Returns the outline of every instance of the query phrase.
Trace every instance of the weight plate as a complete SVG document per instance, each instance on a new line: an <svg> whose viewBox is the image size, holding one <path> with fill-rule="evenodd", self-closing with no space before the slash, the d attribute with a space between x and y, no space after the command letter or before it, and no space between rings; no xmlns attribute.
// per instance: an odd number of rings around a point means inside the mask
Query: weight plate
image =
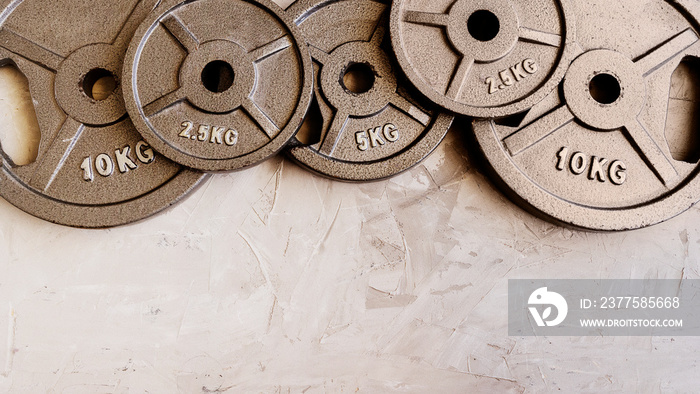
<svg viewBox="0 0 700 394"><path fill-rule="evenodd" d="M158 1L68 0L41 1L37 0L4 0L0 17L0 58L3 64L13 64L27 77L41 134L38 158L33 164L17 167L3 151L0 175L0 195L19 208L31 214L55 223L77 227L98 228L125 224L145 218L171 205L194 188L203 178L203 174L184 169L156 154L141 138L126 115L124 103L118 86L123 56L134 30ZM115 78L117 87L109 97L100 101L90 97L90 84L102 76Z"/></svg>
<svg viewBox="0 0 700 394"><path fill-rule="evenodd" d="M667 137L668 114L672 76L683 60L700 58L700 42L697 29L700 10L696 0L647 1L642 8L637 0L595 0L578 2L579 43L584 52L574 60L567 72L560 90L535 107L522 119L512 119L508 122L478 120L474 122L474 132L488 163L517 200L547 217L568 225L591 230L624 230L640 228L667 220L683 212L700 199L699 163L674 160ZM691 121L687 123L688 132L695 132Z"/></svg>
<svg viewBox="0 0 700 394"><path fill-rule="evenodd" d="M127 54L124 73L127 108L141 134L156 150L180 164L207 171L230 171L257 164L277 153L295 134L301 125L312 98L312 68L310 58L296 27L278 6L266 0L196 0L167 2L147 18L137 31Z"/></svg>
<svg viewBox="0 0 700 394"><path fill-rule="evenodd" d="M577 53L574 43L574 13L569 0L395 0L392 7L391 24L392 43L400 65L411 81L420 91L440 106L463 115L486 118L503 117L527 110L547 96L560 82L569 63Z"/></svg>
<svg viewBox="0 0 700 394"><path fill-rule="evenodd" d="M418 105L411 97L400 78L396 74L397 70L389 55L381 47L388 25L388 6L385 2L368 0L324 1L302 0L293 4L287 11L298 24L308 43L314 63L315 75L315 96L322 116L320 141L306 146L300 143L288 150L288 155L303 166L324 176L347 181L371 181L391 177L412 167L428 156L442 141L453 121L453 116ZM347 73L357 73L365 86L346 86L345 78Z"/></svg>

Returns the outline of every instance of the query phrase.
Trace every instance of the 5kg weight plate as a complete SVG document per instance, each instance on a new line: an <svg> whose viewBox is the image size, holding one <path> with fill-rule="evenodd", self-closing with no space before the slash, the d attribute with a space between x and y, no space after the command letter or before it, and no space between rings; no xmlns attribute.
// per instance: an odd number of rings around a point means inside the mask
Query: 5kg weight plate
<svg viewBox="0 0 700 394"><path fill-rule="evenodd" d="M194 188L203 178L203 174L185 169L159 156L143 141L127 116L119 85L123 56L133 32L158 1L68 0L44 1L40 0L2 1L0 20L0 58L3 64L14 64L28 79L41 134L38 158L33 164L17 167L3 151L0 175L0 195L24 211L55 223L79 227L97 228L121 225L145 218L171 205ZM103 77L114 79L117 87L105 100L97 100L91 96L92 83Z"/></svg>
<svg viewBox="0 0 700 394"><path fill-rule="evenodd" d="M486 118L503 117L527 110L540 101L558 85L575 53L574 38L574 13L568 0L398 0L392 5L391 28L392 43L400 65L411 81L420 91L440 106L463 115Z"/></svg>
<svg viewBox="0 0 700 394"><path fill-rule="evenodd" d="M668 143L667 125L675 120L668 117L670 87L673 73L684 59L700 58L700 39L697 31L699 4L692 0L647 1L642 8L637 0L594 1L578 1L579 43L584 52L574 60L567 72L560 90L532 109L515 127L494 121L480 120L474 122L474 131L486 158L496 174L517 200L547 217L572 226L593 230L628 230L655 224L678 215L700 199L700 182L698 160L675 160ZM689 121L685 126L688 132L697 132Z"/></svg>
<svg viewBox="0 0 700 394"><path fill-rule="evenodd" d="M167 1L142 24L136 33L126 57L124 75L127 108L141 134L156 150L180 164L206 171L230 171L257 164L275 154L295 135L302 123L312 97L312 70L310 58L296 27L286 16L280 7L267 0L196 0L192 1Z"/></svg>
<svg viewBox="0 0 700 394"><path fill-rule="evenodd" d="M309 46L315 67L315 96L322 116L320 140L309 145L298 144L288 150L289 156L302 165L324 176L347 181L371 181L387 178L411 168L430 154L443 139L452 123L454 117L417 104L407 92L391 58L382 47L388 27L388 6L385 2L368 0L326 1L300 0L286 10L299 26ZM349 79L355 76L357 84Z"/></svg>

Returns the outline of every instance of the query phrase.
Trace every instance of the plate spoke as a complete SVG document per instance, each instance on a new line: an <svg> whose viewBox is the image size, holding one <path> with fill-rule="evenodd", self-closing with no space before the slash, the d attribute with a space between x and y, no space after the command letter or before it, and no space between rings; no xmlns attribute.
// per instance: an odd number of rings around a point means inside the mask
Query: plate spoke
<svg viewBox="0 0 700 394"><path fill-rule="evenodd" d="M453 75L449 86L446 92L446 96L451 99L457 99L462 93L475 62L473 58L463 57L456 68Z"/></svg>
<svg viewBox="0 0 700 394"><path fill-rule="evenodd" d="M645 77L651 74L678 56L688 48L698 42L699 38L693 30L687 29L669 40L651 52L640 59L636 62L641 69Z"/></svg>
<svg viewBox="0 0 700 394"><path fill-rule="evenodd" d="M323 65L327 63L329 60L329 54L318 48L312 45L308 46L311 56L314 60Z"/></svg>
<svg viewBox="0 0 700 394"><path fill-rule="evenodd" d="M414 119L424 126L428 126L432 117L407 99L397 93L395 97L392 101L392 103L394 106Z"/></svg>
<svg viewBox="0 0 700 394"><path fill-rule="evenodd" d="M287 34L262 46L250 52L251 57L255 63L259 62L267 58L292 46L291 38Z"/></svg>
<svg viewBox="0 0 700 394"><path fill-rule="evenodd" d="M349 115L341 112L337 112L334 117L333 121L324 135L321 145L320 153L328 156L332 155L349 120Z"/></svg>
<svg viewBox="0 0 700 394"><path fill-rule="evenodd" d="M185 99L183 89L177 89L157 99L143 107L143 112L145 117L149 118L182 101Z"/></svg>
<svg viewBox="0 0 700 394"><path fill-rule="evenodd" d="M521 27L519 31L520 39L523 41L530 42L547 46L559 48L562 44L562 36L557 34L549 33L527 28Z"/></svg>
<svg viewBox="0 0 700 394"><path fill-rule="evenodd" d="M13 32L6 28L0 29L0 47L1 47L51 71L56 71L64 59L63 57L40 45Z"/></svg>
<svg viewBox="0 0 700 394"><path fill-rule="evenodd" d="M574 116L571 112L568 107L563 105L529 125L521 129L502 140L505 146L513 157L518 155L543 140L574 120Z"/></svg>
<svg viewBox="0 0 700 394"><path fill-rule="evenodd" d="M404 21L410 23L424 25L429 26L444 27L448 25L449 18L449 14L443 14L433 13L414 11L407 11L404 17Z"/></svg>
<svg viewBox="0 0 700 394"><path fill-rule="evenodd" d="M161 23L166 29L183 47L188 53L194 52L200 44L199 40L196 37L184 24L177 16L171 14L161 21Z"/></svg>
<svg viewBox="0 0 700 394"><path fill-rule="evenodd" d="M85 126L71 118L67 118L59 131L53 140L46 148L37 161L38 164L28 183L33 187L39 190L46 191L50 188L52 184L68 160L76 145L82 136L85 129Z"/></svg>
<svg viewBox="0 0 700 394"><path fill-rule="evenodd" d="M680 176L679 175L669 159L662 151L659 146L649 134L644 126L637 120L635 120L625 127L631 141L649 167L667 187Z"/></svg>
<svg viewBox="0 0 700 394"><path fill-rule="evenodd" d="M263 130L270 139L272 140L280 131L279 127L265 114L255 102L250 99L244 100L243 107L244 109Z"/></svg>

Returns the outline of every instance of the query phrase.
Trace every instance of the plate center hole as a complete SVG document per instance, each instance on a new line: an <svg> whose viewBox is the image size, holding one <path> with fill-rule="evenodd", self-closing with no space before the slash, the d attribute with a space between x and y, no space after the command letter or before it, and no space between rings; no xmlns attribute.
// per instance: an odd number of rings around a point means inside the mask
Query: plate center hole
<svg viewBox="0 0 700 394"><path fill-rule="evenodd" d="M355 63L348 66L343 74L342 81L344 87L349 91L356 94L360 94L368 92L375 85L376 77L374 71L370 65L366 63Z"/></svg>
<svg viewBox="0 0 700 394"><path fill-rule="evenodd" d="M470 35L478 41L487 42L493 40L497 36L500 31L500 22L497 16L489 10L478 10L471 15L468 20L467 25Z"/></svg>
<svg viewBox="0 0 700 394"><path fill-rule="evenodd" d="M117 87L116 77L109 71L101 68L97 68L88 72L83 79L81 88L85 95L96 101L102 101L107 99L113 94Z"/></svg>
<svg viewBox="0 0 700 394"><path fill-rule="evenodd" d="M610 74L604 73L594 76L589 85L589 91L594 100L601 104L611 104L617 101L621 95L621 87L617 78Z"/></svg>
<svg viewBox="0 0 700 394"><path fill-rule="evenodd" d="M214 93L222 93L228 90L233 85L234 79L234 71L231 65L224 61L217 60L209 63L203 69L201 77L202 83L207 90Z"/></svg>

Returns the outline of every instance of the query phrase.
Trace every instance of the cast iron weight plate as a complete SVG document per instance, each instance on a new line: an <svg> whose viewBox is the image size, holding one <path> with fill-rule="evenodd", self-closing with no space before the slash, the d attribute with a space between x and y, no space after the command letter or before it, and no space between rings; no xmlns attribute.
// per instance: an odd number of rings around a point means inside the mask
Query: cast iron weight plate
<svg viewBox="0 0 700 394"><path fill-rule="evenodd" d="M130 1L96 0L88 2L80 0L37 0L11 1L3 1L0 17L0 58L3 64L14 64L27 77L40 128L41 136L38 159L30 165L16 166L3 152L0 176L0 195L14 205L31 214L55 223L77 227L100 228L122 225L148 217L173 204L190 191L203 179L204 174L184 169L158 155L143 141L127 116L119 86L106 100L98 101L87 95L89 81L102 76L113 76L118 86L124 52L135 29L156 4L158 0Z"/></svg>
<svg viewBox="0 0 700 394"><path fill-rule="evenodd" d="M537 213L564 224L584 229L605 231L637 229L667 220L685 211L700 199L699 164L673 160L666 137L667 117L671 76L683 59L700 57L700 41L697 31L699 3L692 0L646 2L641 8L636 0L604 1L579 1L579 43L585 52L572 63L563 81L560 94L555 94L536 106L517 127L505 126L494 121L478 120L474 122L474 131L489 165L515 199Z"/></svg>
<svg viewBox="0 0 700 394"><path fill-rule="evenodd" d="M126 57L124 74L127 109L144 138L159 152L180 164L206 171L231 171L260 163L280 151L296 133L301 125L312 98L312 71L311 60L295 25L287 19L282 9L268 0L196 0L192 1L167 1L141 25L135 35Z"/></svg>
<svg viewBox="0 0 700 394"><path fill-rule="evenodd" d="M463 115L485 118L505 117L529 109L549 94L561 80L568 65L576 54L574 12L569 0L395 0L392 7L391 32L393 46L400 65L411 81L423 94L442 107Z"/></svg>
<svg viewBox="0 0 700 394"><path fill-rule="evenodd" d="M299 26L309 46L315 67L315 96L320 108L323 122L320 141L308 146L298 143L287 151L289 156L303 166L317 173L334 179L348 181L374 181L394 176L416 165L430 154L444 138L454 118L433 109L427 109L415 103L396 74L397 70L389 55L381 48L388 26L388 6L385 2L369 0L326 1L300 0L287 9ZM345 85L344 75L353 70L360 74L367 86L349 87Z"/></svg>

